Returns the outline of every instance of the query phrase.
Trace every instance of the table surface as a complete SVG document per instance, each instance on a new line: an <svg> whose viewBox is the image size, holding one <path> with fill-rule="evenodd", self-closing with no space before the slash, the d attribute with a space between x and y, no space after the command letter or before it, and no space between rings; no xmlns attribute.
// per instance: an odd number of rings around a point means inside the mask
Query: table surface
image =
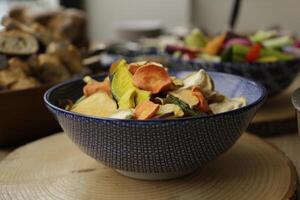
<svg viewBox="0 0 300 200"><path fill-rule="evenodd" d="M291 159L297 170L298 174L298 178L300 181L300 158L299 154L300 150L300 136L296 133L292 133L294 134L289 134L276 136L270 137L264 137L265 140L273 144L279 148L281 150ZM298 186L298 199L300 196L300 183Z"/></svg>

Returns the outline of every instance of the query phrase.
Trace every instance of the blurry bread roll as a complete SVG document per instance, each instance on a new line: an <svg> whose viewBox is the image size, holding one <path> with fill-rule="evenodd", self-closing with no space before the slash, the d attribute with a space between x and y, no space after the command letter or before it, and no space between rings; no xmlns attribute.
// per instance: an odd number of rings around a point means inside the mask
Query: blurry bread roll
<svg viewBox="0 0 300 200"><path fill-rule="evenodd" d="M59 58L56 55L52 54L39 54L39 55L31 59L36 59L36 61L30 61L31 65L30 66L33 71L35 75L42 83L49 84L53 84L64 81L70 78L71 76L69 72L66 68L61 62Z"/></svg>
<svg viewBox="0 0 300 200"><path fill-rule="evenodd" d="M80 53L78 49L73 45L69 43L65 42L53 42L49 44L46 52L49 53L51 53L57 55L61 61L67 68L71 74L73 74L78 73L82 71L82 63L81 65L82 58Z"/></svg>
<svg viewBox="0 0 300 200"><path fill-rule="evenodd" d="M37 52L39 47L36 38L32 36L32 35L19 30L12 30L10 31L6 31L0 32L0 53L11 55L28 55L33 54Z"/></svg>
<svg viewBox="0 0 300 200"><path fill-rule="evenodd" d="M30 70L29 66L25 62L20 59L16 57L14 57L9 60L8 64L9 66L5 68L0 70L0 87L4 89L13 89L13 90L29 88L35 87L40 85L39 81L34 78L30 76Z"/></svg>

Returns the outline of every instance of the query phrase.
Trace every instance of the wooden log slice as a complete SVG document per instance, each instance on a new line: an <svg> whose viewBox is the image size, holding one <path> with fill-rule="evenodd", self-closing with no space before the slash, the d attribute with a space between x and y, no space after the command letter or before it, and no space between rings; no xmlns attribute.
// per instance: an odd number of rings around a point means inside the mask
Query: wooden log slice
<svg viewBox="0 0 300 200"><path fill-rule="evenodd" d="M143 181L131 179L123 176L92 159L83 153L63 134L57 134L22 147L7 156L0 164L0 199L26 200L31 199L42 200L86 200L99 199L103 200L126 199L134 200L149 199L177 200L181 199L198 200L256 200L261 199L272 200L291 199L296 189L296 172L290 160L280 151L257 137L245 133L232 149L193 174L182 178L166 181Z"/></svg>

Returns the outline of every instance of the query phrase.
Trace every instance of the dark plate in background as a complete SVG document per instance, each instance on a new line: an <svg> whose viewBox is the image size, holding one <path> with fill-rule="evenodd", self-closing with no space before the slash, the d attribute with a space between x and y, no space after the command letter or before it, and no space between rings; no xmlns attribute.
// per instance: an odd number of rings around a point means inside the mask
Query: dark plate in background
<svg viewBox="0 0 300 200"><path fill-rule="evenodd" d="M198 70L202 68L208 71L224 72L241 76L262 83L267 89L269 97L278 94L288 87L293 81L297 75L300 69L300 58L295 59L288 61L284 61L265 63L256 62L252 63L242 62L225 62L215 63L211 62L191 61L175 58L170 59L171 64L171 68L175 70Z"/></svg>

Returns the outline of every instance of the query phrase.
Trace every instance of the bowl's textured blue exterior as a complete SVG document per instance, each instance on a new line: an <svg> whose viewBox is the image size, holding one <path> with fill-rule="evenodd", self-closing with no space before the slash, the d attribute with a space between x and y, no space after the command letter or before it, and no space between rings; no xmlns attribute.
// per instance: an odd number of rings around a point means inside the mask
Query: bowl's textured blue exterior
<svg viewBox="0 0 300 200"><path fill-rule="evenodd" d="M189 171L200 167L209 161L215 158L230 148L236 141L247 127L257 110L262 104L266 97L266 90L261 86L253 82L237 76L219 73L210 73L215 81L216 89L230 97L237 96L245 96L249 102L247 106L236 110L216 115L201 117L194 117L178 119L137 121L139 120L123 120L104 118L96 118L78 114L67 111L58 107L59 100L66 99L76 99L82 95L82 91L83 82L79 80L72 81L61 84L48 90L44 97L46 104L50 111L54 114L67 135L80 147L80 149L95 159L112 168L127 171L143 173L164 173L185 171ZM180 76L186 74L186 72L180 72Z"/></svg>
<svg viewBox="0 0 300 200"><path fill-rule="evenodd" d="M171 70L198 70L202 68L208 71L220 72L234 74L240 76L259 82L265 86L268 92L269 96L275 95L281 92L290 85L297 75L300 69L300 58L294 59L289 61L269 62L270 63L255 62L251 63L247 62L223 62L219 63L211 62L193 61L189 61L177 58L170 58L170 66Z"/></svg>

